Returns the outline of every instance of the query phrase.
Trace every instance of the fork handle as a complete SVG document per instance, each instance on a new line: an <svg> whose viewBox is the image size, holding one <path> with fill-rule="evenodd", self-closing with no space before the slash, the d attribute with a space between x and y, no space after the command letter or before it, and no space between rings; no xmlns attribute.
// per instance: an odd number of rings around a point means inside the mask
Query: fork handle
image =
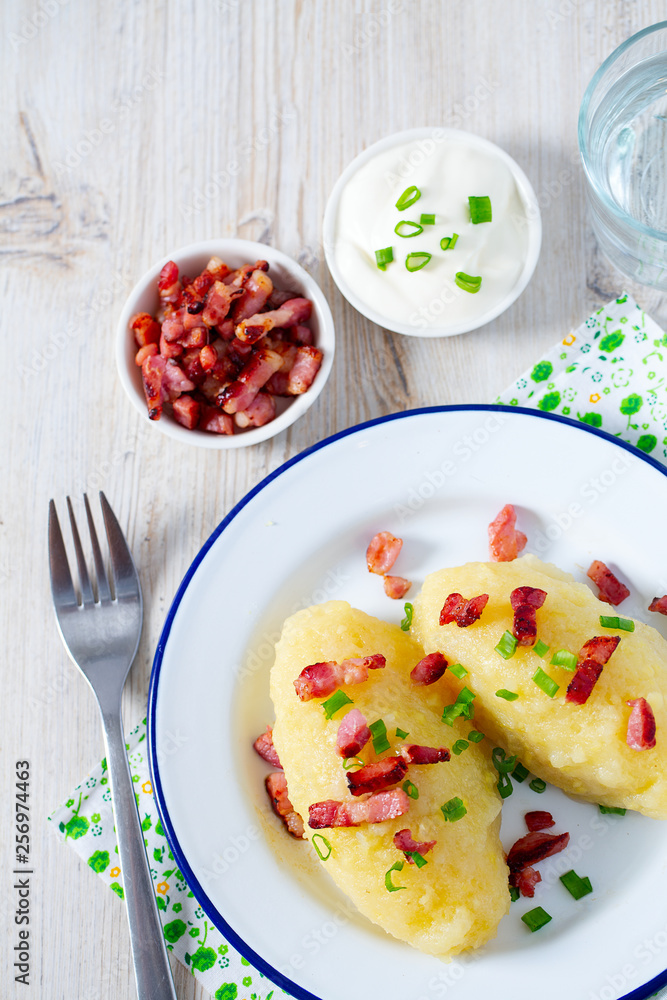
<svg viewBox="0 0 667 1000"><path fill-rule="evenodd" d="M119 704L112 712L100 705L102 717L113 801L115 822L125 898L127 909L138 1000L177 1000L147 857L128 762Z"/></svg>

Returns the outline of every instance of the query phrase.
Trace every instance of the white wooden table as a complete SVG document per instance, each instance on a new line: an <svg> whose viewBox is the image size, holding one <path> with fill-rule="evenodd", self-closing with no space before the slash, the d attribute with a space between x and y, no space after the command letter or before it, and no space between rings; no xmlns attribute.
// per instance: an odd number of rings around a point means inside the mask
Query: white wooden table
<svg viewBox="0 0 667 1000"><path fill-rule="evenodd" d="M624 286L665 325L666 298L627 282L598 255L587 221L576 143L577 109L586 84L601 61L631 33L665 16L659 0L322 0L203 0L198 3L86 3L82 0L10 0L2 6L3 140L0 207L3 367L0 497L0 628L3 676L0 733L0 785L3 800L0 971L0 996L57 1000L135 997L125 916L117 897L48 832L46 818L104 752L93 697L61 648L51 611L46 558L47 500L104 488L127 534L141 570L146 602L144 636L126 693L125 718L129 724L144 715L152 656L166 610L190 561L225 512L268 472L319 439L354 423L411 406L489 401L543 351ZM177 445L138 417L122 392L114 367L114 326L126 294L141 272L173 247L220 235L261 239L295 257L320 281L334 313L339 346L330 382L306 418L277 439L251 449L217 453ZM461 126L497 142L519 161L535 187L543 211L544 239L541 259L529 288L508 312L478 332L450 339L422 340L390 334L357 315L336 290L322 258L321 224L326 198L343 167L364 147L391 132L418 125ZM14 984L11 792L16 759L31 760L33 826L32 971L30 987ZM203 997L189 973L175 969L178 997ZM349 376L359 365L378 374L361 397Z"/></svg>

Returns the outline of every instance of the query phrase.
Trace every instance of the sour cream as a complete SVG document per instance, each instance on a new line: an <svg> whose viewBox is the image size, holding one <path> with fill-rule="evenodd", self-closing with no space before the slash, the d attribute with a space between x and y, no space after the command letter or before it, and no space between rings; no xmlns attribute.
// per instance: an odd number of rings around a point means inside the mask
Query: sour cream
<svg viewBox="0 0 667 1000"><path fill-rule="evenodd" d="M522 171L504 151L484 139L456 129L419 129L387 138L361 154L343 173L330 199L324 224L326 260L342 293L361 313L393 331L420 336L445 336L472 330L493 319L516 299L531 277L538 257L541 238L540 216L534 192ZM489 196L492 209L492 222L472 224L468 200L470 196ZM424 225L422 233L405 238L396 234L395 227L401 221L419 222L422 214L435 214L435 225ZM456 272L483 278L478 293L463 291L455 282ZM433 256L421 270L408 271L405 264L408 253L428 252ZM395 206L403 192L414 184L422 194L408 209L400 211ZM394 259L383 271L377 267L375 251L392 246ZM440 241L458 233L455 249L441 250Z"/></svg>

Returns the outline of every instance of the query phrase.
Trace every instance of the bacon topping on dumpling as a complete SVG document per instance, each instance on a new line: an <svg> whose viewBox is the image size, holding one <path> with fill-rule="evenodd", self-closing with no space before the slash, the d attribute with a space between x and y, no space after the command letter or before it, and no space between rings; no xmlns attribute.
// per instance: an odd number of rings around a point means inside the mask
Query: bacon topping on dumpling
<svg viewBox="0 0 667 1000"><path fill-rule="evenodd" d="M482 594L467 600L459 593L452 593L446 599L439 617L439 625L445 625L454 622L461 628L469 626L479 619L489 599L489 594Z"/></svg>

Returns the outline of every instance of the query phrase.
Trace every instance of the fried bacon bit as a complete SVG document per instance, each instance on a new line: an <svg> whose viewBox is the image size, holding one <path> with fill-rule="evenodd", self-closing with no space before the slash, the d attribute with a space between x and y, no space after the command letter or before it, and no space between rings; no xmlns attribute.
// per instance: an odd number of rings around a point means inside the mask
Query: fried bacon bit
<svg viewBox="0 0 667 1000"><path fill-rule="evenodd" d="M200 429L208 432L222 434L233 434L233 419L227 414L222 412L216 407L202 404L201 413L199 425Z"/></svg>
<svg viewBox="0 0 667 1000"><path fill-rule="evenodd" d="M625 702L633 708L628 721L626 740L628 746L639 751L656 747L656 725L654 715L649 703L642 697Z"/></svg>
<svg viewBox="0 0 667 1000"><path fill-rule="evenodd" d="M231 319L237 324L259 312L265 305L273 289L273 282L262 269L254 269L243 287L241 296L234 302L231 313Z"/></svg>
<svg viewBox="0 0 667 1000"><path fill-rule="evenodd" d="M412 744L401 748L400 754L407 764L419 765L450 761L450 750L445 747L437 748Z"/></svg>
<svg viewBox="0 0 667 1000"><path fill-rule="evenodd" d="M409 863L414 864L414 860L411 854L418 853L423 856L435 846L437 842L436 840L419 842L415 841L412 836L410 828L406 828L396 833L393 839L394 844L400 851L404 852Z"/></svg>
<svg viewBox="0 0 667 1000"><path fill-rule="evenodd" d="M309 319L312 311L312 304L309 299L299 297L286 301L277 309L272 311L260 313L241 321L235 328L235 334L238 339L244 342L255 343L272 329L297 325Z"/></svg>
<svg viewBox="0 0 667 1000"><path fill-rule="evenodd" d="M547 596L544 590L527 586L514 589L510 595L511 605L514 611L513 633L520 646L534 646L537 635L536 618L536 611L542 607Z"/></svg>
<svg viewBox="0 0 667 1000"><path fill-rule="evenodd" d="M280 817L290 834L297 839L303 839L304 831L304 826L302 818L294 809L288 795L287 784L285 776L282 770L268 774L265 780L265 784L274 812Z"/></svg>
<svg viewBox="0 0 667 1000"><path fill-rule="evenodd" d="M489 599L489 594L482 594L468 600L457 593L452 593L447 598L440 613L439 624L443 625L455 622L461 628L470 626L479 619Z"/></svg>
<svg viewBox="0 0 667 1000"><path fill-rule="evenodd" d="M282 767L277 752L273 743L272 730L271 726L267 724L266 731L257 738L253 744L255 751L266 761L275 767L282 769Z"/></svg>
<svg viewBox="0 0 667 1000"><path fill-rule="evenodd" d="M150 344L158 345L160 337L160 326L153 318L150 314L143 312L134 315L130 320L129 325L134 334L134 338L138 347L144 347Z"/></svg>
<svg viewBox="0 0 667 1000"><path fill-rule="evenodd" d="M513 561L527 544L527 536L520 531L516 530L516 512L513 504L506 504L488 527L490 553L492 561Z"/></svg>
<svg viewBox="0 0 667 1000"><path fill-rule="evenodd" d="M140 348L135 355L135 364L141 368L145 360L149 357L157 355L159 352L159 348L157 344L151 343Z"/></svg>
<svg viewBox="0 0 667 1000"><path fill-rule="evenodd" d="M359 796L366 793L376 792L396 784L404 778L408 767L406 762L401 756L391 756L375 762L365 765L357 770L347 772L347 784L353 796Z"/></svg>
<svg viewBox="0 0 667 1000"><path fill-rule="evenodd" d="M239 411L234 414L234 421L237 426L242 428L251 427L259 427L273 420L276 414L276 407L274 397L261 389L253 401L245 410Z"/></svg>
<svg viewBox="0 0 667 1000"><path fill-rule="evenodd" d="M509 884L518 889L521 895L525 897L534 898L535 885L542 881L541 874L535 869L528 865L527 867L517 872L511 873L509 877Z"/></svg>
<svg viewBox="0 0 667 1000"><path fill-rule="evenodd" d="M531 832L516 841L510 850L506 860L511 873L519 872L563 850L569 842L570 837L569 833L556 835L540 832Z"/></svg>
<svg viewBox="0 0 667 1000"><path fill-rule="evenodd" d="M402 539L396 537L388 531L383 531L376 534L372 539L367 549L366 558L369 572L384 575L391 569L399 554L403 543Z"/></svg>
<svg viewBox="0 0 667 1000"><path fill-rule="evenodd" d="M616 577L602 561L595 560L588 569L587 576L599 587L599 600L615 606L619 604L629 596L630 592L628 588L623 584Z"/></svg>
<svg viewBox="0 0 667 1000"><path fill-rule="evenodd" d="M374 654L369 656L346 659L339 664L334 661L322 662L306 666L294 682L295 690L302 701L328 696L339 686L343 684L357 684L368 680L368 669L379 669L384 667L387 659L381 654Z"/></svg>
<svg viewBox="0 0 667 1000"><path fill-rule="evenodd" d="M409 809L410 799L402 789L395 789L388 791L374 792L366 800L345 802L333 800L326 800L309 805L309 826L313 829L321 829L333 827L349 827L358 826L365 822L376 823L395 818L406 813Z"/></svg>
<svg viewBox="0 0 667 1000"><path fill-rule="evenodd" d="M320 368L323 355L321 351L313 346L298 346L294 363L289 371L287 383L287 395L299 395L304 393L311 385Z"/></svg>
<svg viewBox="0 0 667 1000"><path fill-rule="evenodd" d="M173 261L169 261L163 266L158 279L158 290L161 300L165 302L175 302L179 299L181 292L181 284L179 280L179 274L177 265Z"/></svg>
<svg viewBox="0 0 667 1000"><path fill-rule="evenodd" d="M551 814L546 811L532 811L525 814L525 820L528 830L532 832L543 830L554 826L555 822Z"/></svg>
<svg viewBox="0 0 667 1000"><path fill-rule="evenodd" d="M441 652L434 652L421 659L412 670L410 674L411 681L416 685L425 686L435 683L444 673L448 665L448 662Z"/></svg>
<svg viewBox="0 0 667 1000"><path fill-rule="evenodd" d="M188 429L192 429L196 427L200 419L201 407L200 402L188 395L183 395L173 402L173 414L177 422Z"/></svg>
<svg viewBox="0 0 667 1000"><path fill-rule="evenodd" d="M660 613L667 616L667 594L659 598L657 597L654 598L649 606L648 610Z"/></svg>
<svg viewBox="0 0 667 1000"><path fill-rule="evenodd" d="M265 349L260 349L254 353L242 370L237 379L225 387L218 398L218 402L224 412L232 415L239 411L246 410L255 399L259 391L266 383L274 372L282 366L282 357L275 352Z"/></svg>
<svg viewBox="0 0 667 1000"><path fill-rule="evenodd" d="M154 421L160 418L162 410L162 382L167 363L166 359L160 355L147 357L142 366L142 379L145 397L147 402L149 418Z"/></svg>
<svg viewBox="0 0 667 1000"><path fill-rule="evenodd" d="M578 654L577 670L567 689L565 701L582 705L586 702L602 672L603 667L617 647L620 641L620 636L596 636L586 642L581 648Z"/></svg>
<svg viewBox="0 0 667 1000"><path fill-rule="evenodd" d="M384 577L384 590L386 595L393 599L400 599L404 597L411 587L411 582L404 578L396 576L388 575Z"/></svg>
<svg viewBox="0 0 667 1000"><path fill-rule="evenodd" d="M339 724L336 743L338 753L344 758L354 757L359 753L372 737L364 715L356 708L349 711Z"/></svg>

